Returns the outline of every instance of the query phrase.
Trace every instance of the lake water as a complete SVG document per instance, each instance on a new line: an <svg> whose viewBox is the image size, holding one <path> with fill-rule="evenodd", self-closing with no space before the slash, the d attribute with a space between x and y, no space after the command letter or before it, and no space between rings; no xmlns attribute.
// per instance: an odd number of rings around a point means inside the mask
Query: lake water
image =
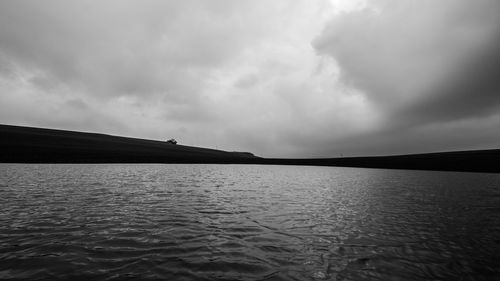
<svg viewBox="0 0 500 281"><path fill-rule="evenodd" d="M40 165L0 164L0 279L56 280L60 279L83 280L415 280L500 280L500 175L494 174L318 167L238 165Z"/></svg>

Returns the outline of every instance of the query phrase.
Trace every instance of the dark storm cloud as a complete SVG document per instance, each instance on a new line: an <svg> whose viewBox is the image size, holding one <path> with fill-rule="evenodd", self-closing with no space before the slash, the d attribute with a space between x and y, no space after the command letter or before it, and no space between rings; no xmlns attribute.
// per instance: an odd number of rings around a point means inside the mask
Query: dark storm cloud
<svg viewBox="0 0 500 281"><path fill-rule="evenodd" d="M500 105L500 52L497 47L500 46L500 27L497 34L486 45L484 49L480 49L478 54L472 56L456 66L456 69L452 70L449 76L433 89L430 95L426 96L408 108L403 108L397 112L396 117L403 115L407 119L423 122L436 121L447 121L464 118L471 118L484 117L497 113Z"/></svg>
<svg viewBox="0 0 500 281"><path fill-rule="evenodd" d="M500 2L492 0L468 1L464 0L424 1L376 1L368 1L366 8L335 17L313 43L319 54L332 56L339 64L342 82L362 91L369 101L376 107L382 121L377 126L359 134L335 141L330 151L347 151L354 154L373 154L419 152L439 150L496 147L500 136L494 128L499 123L490 120L498 120L497 112L500 107L500 50Z"/></svg>
<svg viewBox="0 0 500 281"><path fill-rule="evenodd" d="M386 113L388 124L417 125L424 123L450 121L463 118L480 117L494 113L500 103L500 52L498 48L500 44L500 2L492 0L469 1L461 0L448 0L444 1L374 1L368 3L375 4L363 10L349 13L334 19L314 43L319 53L332 55L340 65L343 81L364 91L367 97Z"/></svg>

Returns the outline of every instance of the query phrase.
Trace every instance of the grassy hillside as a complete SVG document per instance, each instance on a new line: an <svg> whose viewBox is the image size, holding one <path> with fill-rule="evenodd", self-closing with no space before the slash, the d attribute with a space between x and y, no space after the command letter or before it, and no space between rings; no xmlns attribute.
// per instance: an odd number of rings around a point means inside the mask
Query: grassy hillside
<svg viewBox="0 0 500 281"><path fill-rule="evenodd" d="M256 157L249 153L222 151L218 150L170 144L160 141L122 137L100 134L37 128L4 125L0 125L0 162L49 163L237 163L247 159Z"/></svg>
<svg viewBox="0 0 500 281"><path fill-rule="evenodd" d="M484 150L466 151L444 152L420 154L388 156L360 157L326 158L320 159L262 159L266 164L289 165L337 166L376 168L399 169L426 170L457 171L482 172L500 173L500 149L493 150Z"/></svg>
<svg viewBox="0 0 500 281"><path fill-rule="evenodd" d="M171 144L160 141L122 137L100 134L4 125L0 125L0 162L9 163L216 163L239 164L288 165L335 166L378 168L432 170L486 172L500 173L500 149L433 153L408 155L367 157L354 157L311 159L281 159L261 158L247 152L233 152Z"/></svg>

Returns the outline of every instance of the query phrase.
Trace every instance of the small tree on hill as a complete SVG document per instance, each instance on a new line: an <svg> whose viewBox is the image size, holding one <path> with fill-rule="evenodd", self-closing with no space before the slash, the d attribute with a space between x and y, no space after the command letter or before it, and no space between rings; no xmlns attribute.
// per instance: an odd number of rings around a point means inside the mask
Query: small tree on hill
<svg viewBox="0 0 500 281"><path fill-rule="evenodd" d="M166 142L169 144L171 144L176 145L177 143L177 141L176 140L172 138L172 139L167 140Z"/></svg>

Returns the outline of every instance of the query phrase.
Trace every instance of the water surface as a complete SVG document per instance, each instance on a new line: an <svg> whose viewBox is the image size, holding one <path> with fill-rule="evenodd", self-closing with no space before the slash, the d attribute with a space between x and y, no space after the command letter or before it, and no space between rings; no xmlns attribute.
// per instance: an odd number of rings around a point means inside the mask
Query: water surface
<svg viewBox="0 0 500 281"><path fill-rule="evenodd" d="M59 280L63 279L80 280L310 280L500 280L500 175L490 174L322 167L236 165L38 165L0 164L0 279Z"/></svg>

